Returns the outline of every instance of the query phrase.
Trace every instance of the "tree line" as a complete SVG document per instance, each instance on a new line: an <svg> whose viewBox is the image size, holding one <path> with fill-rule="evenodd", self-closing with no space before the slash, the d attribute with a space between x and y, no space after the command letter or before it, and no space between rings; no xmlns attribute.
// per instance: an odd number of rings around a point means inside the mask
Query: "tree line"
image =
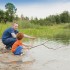
<svg viewBox="0 0 70 70"><path fill-rule="evenodd" d="M37 18L33 19L33 17L30 21L28 17L24 17L22 13L21 18L24 22L24 20L27 20L34 24L39 25L50 25L64 23L70 23L70 13L68 11L64 11L63 13L56 15L51 15L43 19L39 19ZM9 21L10 22L12 22L14 20L18 20L19 16L18 18L18 14L17 16L16 13L17 9L14 4L10 3L7 3L5 6L6 11L0 9L0 23L3 22L5 23Z"/></svg>
<svg viewBox="0 0 70 70"><path fill-rule="evenodd" d="M64 11L63 13L56 15L51 15L43 19L37 19L39 18L31 19L31 23L42 25L50 25L63 23L70 23L70 13L68 11Z"/></svg>

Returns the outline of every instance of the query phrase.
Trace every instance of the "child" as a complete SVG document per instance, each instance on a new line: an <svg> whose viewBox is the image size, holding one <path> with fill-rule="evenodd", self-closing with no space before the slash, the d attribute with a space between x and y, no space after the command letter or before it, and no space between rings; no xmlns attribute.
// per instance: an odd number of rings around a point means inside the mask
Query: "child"
<svg viewBox="0 0 70 70"><path fill-rule="evenodd" d="M12 46L12 47L11 51L16 55L21 55L22 54L22 50L23 48L28 49L24 46L28 46L21 43L23 42L21 41L24 37L25 36L21 33L18 33L17 36L17 40Z"/></svg>

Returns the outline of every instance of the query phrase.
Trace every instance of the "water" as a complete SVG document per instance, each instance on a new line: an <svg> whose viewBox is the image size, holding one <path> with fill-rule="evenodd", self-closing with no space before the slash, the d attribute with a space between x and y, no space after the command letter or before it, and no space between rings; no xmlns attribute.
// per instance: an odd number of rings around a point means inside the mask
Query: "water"
<svg viewBox="0 0 70 70"><path fill-rule="evenodd" d="M15 57L14 56L10 57L12 56L8 56L13 59L13 57L15 58L15 62L16 60L15 65L12 61L10 64L7 64L1 63L0 65L2 66L6 66L4 67L7 68L11 70L14 70L12 69L17 70L18 67L19 69L20 70L24 70L22 69L27 70L70 70L70 44L66 44L66 45L62 43L54 41L47 40L43 40L39 39L37 40L33 41L35 42L32 41L32 45L33 44L32 46L36 46L36 47L33 48L28 51L27 52L25 56L22 56L23 57L22 58L18 60L18 58L21 57L20 55L19 57L17 55L17 58ZM31 42L26 42L27 44L31 43ZM45 44L45 46L43 45L41 45L39 44ZM1 67L2 69L0 69L0 70L4 69ZM40 45L41 46L37 46L38 45ZM9 66L10 65L10 68Z"/></svg>
<svg viewBox="0 0 70 70"><path fill-rule="evenodd" d="M45 46L43 45L36 47L30 50L29 52L33 57L35 60L35 61L31 68L33 69L31 70L67 70L65 69L70 70L70 65L69 67L70 61L70 45L67 45L66 43L66 45L62 43L53 41L50 41L46 40ZM33 46L38 45L45 42L44 40L39 40L35 42L34 44L35 45ZM47 48L48 47L50 48Z"/></svg>

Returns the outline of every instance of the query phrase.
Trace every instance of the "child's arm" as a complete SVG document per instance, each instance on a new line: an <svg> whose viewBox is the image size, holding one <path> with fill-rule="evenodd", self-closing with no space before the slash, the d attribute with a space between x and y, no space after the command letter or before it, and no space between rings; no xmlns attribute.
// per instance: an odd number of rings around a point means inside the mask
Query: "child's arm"
<svg viewBox="0 0 70 70"><path fill-rule="evenodd" d="M23 44L23 48L26 49L28 49L32 46L24 44Z"/></svg>
<svg viewBox="0 0 70 70"><path fill-rule="evenodd" d="M31 41L30 45L24 44L23 43L24 48L30 49L33 45L34 43L34 39L32 40Z"/></svg>

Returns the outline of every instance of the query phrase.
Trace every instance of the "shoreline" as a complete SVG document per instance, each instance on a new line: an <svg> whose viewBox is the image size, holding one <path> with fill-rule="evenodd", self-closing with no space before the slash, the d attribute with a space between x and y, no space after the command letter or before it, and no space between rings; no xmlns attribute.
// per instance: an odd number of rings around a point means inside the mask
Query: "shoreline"
<svg viewBox="0 0 70 70"><path fill-rule="evenodd" d="M29 50L25 55L21 56L16 56L11 53L12 52L0 53L0 70L24 70L22 69L27 70L67 70L65 69L70 70L70 45L64 45L53 41L49 41L44 45L46 45L51 48L56 48L57 50L48 49L48 48L42 45L43 46L36 47L32 49ZM41 43L36 41L35 43L36 45ZM3 48L5 46L1 46L0 48ZM58 50L59 47L63 47L59 49ZM1 44L1 40L0 42Z"/></svg>

